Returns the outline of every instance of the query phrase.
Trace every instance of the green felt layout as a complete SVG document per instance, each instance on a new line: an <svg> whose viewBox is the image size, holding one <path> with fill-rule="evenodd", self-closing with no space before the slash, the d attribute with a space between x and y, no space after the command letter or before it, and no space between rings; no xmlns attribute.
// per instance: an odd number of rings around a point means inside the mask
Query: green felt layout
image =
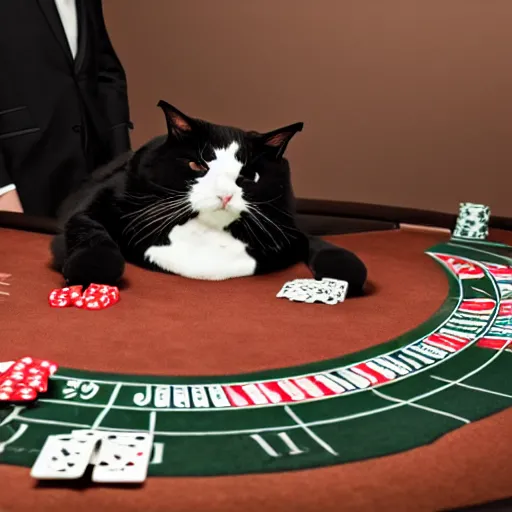
<svg viewBox="0 0 512 512"><path fill-rule="evenodd" d="M0 463L31 466L48 435L69 433L73 429L152 431L155 439L149 472L151 476L208 475L279 471L344 463L403 451L431 442L448 432L512 405L512 351L512 269L511 248L500 244L475 241L454 240L431 248L424 257L434 257L449 280L449 294L441 307L428 321L398 338L358 353L301 366L241 375L224 375L216 377L159 377L96 373L62 368L52 377L48 392L31 407L11 406L0 409Z"/></svg>

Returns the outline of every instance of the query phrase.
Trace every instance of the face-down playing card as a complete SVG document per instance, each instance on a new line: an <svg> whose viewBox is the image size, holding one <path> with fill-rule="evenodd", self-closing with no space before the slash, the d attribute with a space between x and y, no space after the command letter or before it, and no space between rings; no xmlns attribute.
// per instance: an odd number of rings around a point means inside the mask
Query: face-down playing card
<svg viewBox="0 0 512 512"><path fill-rule="evenodd" d="M100 450L95 458L95 466L92 476L92 481L100 483L141 483L146 479L153 442L153 435L149 433L109 433L102 438Z"/></svg>

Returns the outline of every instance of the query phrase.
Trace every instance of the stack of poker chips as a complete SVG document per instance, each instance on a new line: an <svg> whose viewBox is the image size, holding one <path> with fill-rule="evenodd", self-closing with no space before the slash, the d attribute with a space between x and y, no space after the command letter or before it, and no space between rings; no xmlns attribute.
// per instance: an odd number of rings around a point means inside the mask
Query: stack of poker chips
<svg viewBox="0 0 512 512"><path fill-rule="evenodd" d="M17 361L0 362L0 406L4 403L29 402L35 401L40 393L47 393L49 378L56 372L58 367L56 363L46 360L42 360L30 357L24 357Z"/></svg>
<svg viewBox="0 0 512 512"><path fill-rule="evenodd" d="M485 240L488 235L488 228L490 216L490 208L484 205L471 203L460 203L459 215L452 236L454 238L472 240Z"/></svg>

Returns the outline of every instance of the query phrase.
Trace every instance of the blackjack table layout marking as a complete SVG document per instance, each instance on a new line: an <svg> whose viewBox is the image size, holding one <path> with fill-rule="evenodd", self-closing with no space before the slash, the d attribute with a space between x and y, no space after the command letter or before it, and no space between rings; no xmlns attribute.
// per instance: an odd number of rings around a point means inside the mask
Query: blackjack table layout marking
<svg viewBox="0 0 512 512"><path fill-rule="evenodd" d="M304 365L232 376L174 377L100 373L61 367L51 380L49 391L32 406L11 406L0 410L0 463L31 466L48 435L65 433L82 428L110 431L151 431L155 439L149 470L149 476L218 475L281 471L339 464L396 453L429 443L453 430L512 406L512 382L509 377L512 366L512 260L509 256L511 248L502 243L453 240L429 248L424 258L430 257L443 269L448 280L449 292L442 306L424 323L391 341L354 353Z"/></svg>

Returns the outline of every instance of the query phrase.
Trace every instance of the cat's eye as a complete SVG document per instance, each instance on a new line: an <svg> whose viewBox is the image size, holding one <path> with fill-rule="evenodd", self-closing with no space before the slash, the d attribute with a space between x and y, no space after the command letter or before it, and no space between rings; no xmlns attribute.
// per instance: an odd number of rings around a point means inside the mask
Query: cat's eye
<svg viewBox="0 0 512 512"><path fill-rule="evenodd" d="M239 176L236 181L237 185L240 186L244 183L257 183L260 179L260 175L256 172L252 178L244 176Z"/></svg>
<svg viewBox="0 0 512 512"><path fill-rule="evenodd" d="M206 164L203 164L199 162L194 161L190 161L189 164L190 169L197 172L204 172L208 170L208 168Z"/></svg>

